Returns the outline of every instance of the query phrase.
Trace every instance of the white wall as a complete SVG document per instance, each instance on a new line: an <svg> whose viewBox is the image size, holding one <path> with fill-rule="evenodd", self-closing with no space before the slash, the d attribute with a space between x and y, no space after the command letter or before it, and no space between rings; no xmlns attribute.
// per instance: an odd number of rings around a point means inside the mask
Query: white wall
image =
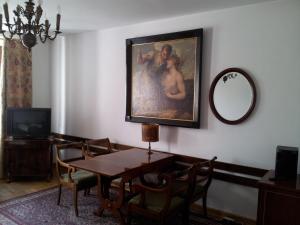
<svg viewBox="0 0 300 225"><path fill-rule="evenodd" d="M58 132L62 130L67 134L92 138L109 137L112 141L146 148L147 144L141 141L141 124L129 123L124 121L126 105L126 64L125 39L142 36L200 28L204 28L204 54L202 75L201 118L201 129L192 129L161 126L160 142L153 144L153 148L193 156L207 158L218 156L218 160L233 163L268 169L274 168L275 152L276 145L300 146L300 106L299 102L300 90L300 43L300 0L273 2L191 15L95 32L66 36L63 40L54 42L52 46L52 77L59 77L58 68L60 58L55 56L59 55L60 45L65 44L65 64L60 66L64 67L64 77L66 85L62 88L61 83L52 81L52 96L56 99L63 88L64 95L60 98L65 100L65 123L59 123L59 113L53 116L54 123L53 131ZM226 125L217 120L212 113L208 105L208 90L213 78L221 71L232 66L242 68L248 72L255 81L258 92L257 106L252 115L246 122L235 126ZM257 190L249 188L242 188L236 185L214 181L209 194L209 206L251 218L256 218L257 196ZM52 109L58 111L62 104L52 100Z"/></svg>
<svg viewBox="0 0 300 225"><path fill-rule="evenodd" d="M50 83L51 85L50 70L50 47L49 42L44 43L46 44L38 43L32 50L32 102L32 106L35 107L46 108L51 106L51 88Z"/></svg>

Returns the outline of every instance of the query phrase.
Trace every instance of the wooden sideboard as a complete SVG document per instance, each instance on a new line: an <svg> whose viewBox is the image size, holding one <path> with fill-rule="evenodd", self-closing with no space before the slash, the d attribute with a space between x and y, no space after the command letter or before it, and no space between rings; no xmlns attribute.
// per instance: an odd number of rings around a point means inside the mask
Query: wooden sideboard
<svg viewBox="0 0 300 225"><path fill-rule="evenodd" d="M52 163L53 159L51 147L51 140L45 139L40 139L36 140L32 139L15 139L13 140L9 139L5 139L4 144L5 166L5 173L9 182L16 177L44 177L48 179L52 176Z"/></svg>
<svg viewBox="0 0 300 225"><path fill-rule="evenodd" d="M300 225L300 176L299 174L296 180L281 180L275 181L271 178L274 178L274 171L270 170L259 182L259 192L257 220L257 225Z"/></svg>

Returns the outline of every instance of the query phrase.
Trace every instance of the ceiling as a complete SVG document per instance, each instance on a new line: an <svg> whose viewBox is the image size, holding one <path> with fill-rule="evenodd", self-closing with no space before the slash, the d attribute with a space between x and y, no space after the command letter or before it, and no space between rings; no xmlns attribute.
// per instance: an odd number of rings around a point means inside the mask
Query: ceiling
<svg viewBox="0 0 300 225"><path fill-rule="evenodd" d="M77 32L109 28L160 19L179 16L201 12L215 10L240 6L264 2L274 0L43 0L42 8L46 11L46 17L50 19L50 23L55 24L55 15L57 11L57 6L60 5L62 17L61 22L61 27L64 32ZM25 0L8 0L10 13L17 3L23 6Z"/></svg>

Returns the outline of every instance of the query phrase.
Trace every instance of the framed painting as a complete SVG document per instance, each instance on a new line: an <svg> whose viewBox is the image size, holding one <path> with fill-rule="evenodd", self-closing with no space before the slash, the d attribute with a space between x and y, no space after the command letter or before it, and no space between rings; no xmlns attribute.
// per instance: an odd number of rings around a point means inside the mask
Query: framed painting
<svg viewBox="0 0 300 225"><path fill-rule="evenodd" d="M163 125L196 128L200 128L200 99L201 75L202 65L201 66L202 57L203 29L192 30L151 36L128 39L126 41L127 84L126 109L126 121L142 123L155 123Z"/></svg>

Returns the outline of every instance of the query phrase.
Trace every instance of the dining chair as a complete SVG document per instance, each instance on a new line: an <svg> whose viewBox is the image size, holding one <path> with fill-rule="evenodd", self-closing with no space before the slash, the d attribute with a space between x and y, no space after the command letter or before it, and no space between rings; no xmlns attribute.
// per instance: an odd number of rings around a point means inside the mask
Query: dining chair
<svg viewBox="0 0 300 225"><path fill-rule="evenodd" d="M56 152L56 165L58 177L58 186L59 190L58 195L57 205L61 204L60 203L62 187L65 187L73 191L73 202L75 211L75 215L78 216L78 208L77 204L78 192L82 190L87 190L97 185L97 179L96 175L90 172L82 170L77 170L73 167L69 165L67 161L72 161L70 160L63 160L63 156L64 152L76 152L80 151L81 153L82 159L84 159L84 143L73 143L66 144L54 145Z"/></svg>
<svg viewBox="0 0 300 225"><path fill-rule="evenodd" d="M202 202L203 212L204 217L207 217L207 196L208 190L212 181L213 175L214 165L217 158L216 156L210 160L202 161L195 164L193 183L190 190L190 193L187 193L186 197L189 199L188 207L189 211L192 204L202 198Z"/></svg>
<svg viewBox="0 0 300 225"><path fill-rule="evenodd" d="M85 158L88 159L93 158L96 156L100 155L113 153L114 151L110 142L109 138L103 138L101 139L94 139L86 140L85 143L85 152L84 150ZM111 181L111 185L114 187L118 187L120 186L121 178L117 178ZM128 190L130 189L130 185L128 182L126 185L126 190Z"/></svg>
<svg viewBox="0 0 300 225"><path fill-rule="evenodd" d="M85 151L84 151L86 159L87 158L92 158L98 155L107 154L112 153L113 152L111 143L110 142L109 138L104 138L100 139L94 139L86 140L85 143Z"/></svg>
<svg viewBox="0 0 300 225"><path fill-rule="evenodd" d="M152 185L147 187L146 183L134 184L132 187L132 192L138 194L128 201L127 216L127 221L130 225L132 216L138 215L150 219L155 220L159 222L159 224L166 224L176 217L177 214L182 213L182 217L184 224L188 224L187 220L186 199L181 197L185 193L186 193L193 182L193 167L188 167L187 169L179 171L174 171L162 173L158 175L158 179L157 186ZM179 187L175 187L176 178L180 177L188 177L187 182Z"/></svg>

